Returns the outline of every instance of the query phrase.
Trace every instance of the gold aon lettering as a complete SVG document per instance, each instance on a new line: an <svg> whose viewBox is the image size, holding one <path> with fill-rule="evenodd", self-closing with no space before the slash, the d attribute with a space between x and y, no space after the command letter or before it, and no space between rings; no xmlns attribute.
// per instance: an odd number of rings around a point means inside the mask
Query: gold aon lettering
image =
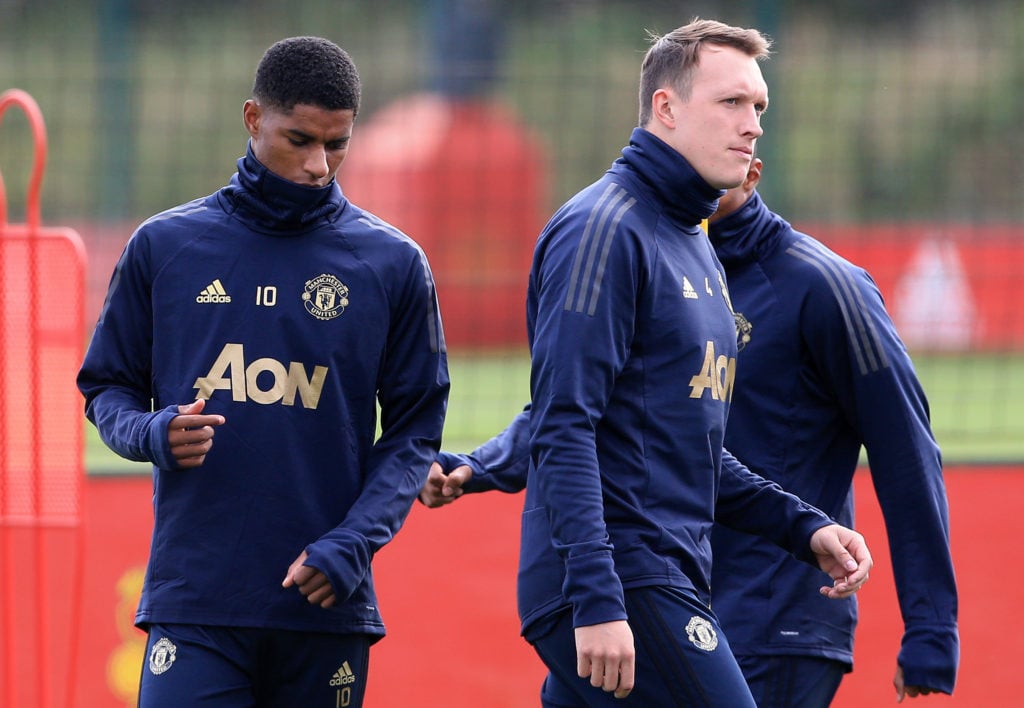
<svg viewBox="0 0 1024 708"><path fill-rule="evenodd" d="M712 400L731 402L735 375L736 359L727 357L723 355L716 357L714 343L709 340L706 345L705 357L700 371L691 378L690 383L691 390L690 398L701 398L706 390L710 391Z"/></svg>
<svg viewBox="0 0 1024 708"><path fill-rule="evenodd" d="M242 344L227 343L206 376L197 378L193 387L197 390L197 398L209 399L216 390L230 390L234 401L244 402L248 400L261 404L281 403L288 406L294 405L297 393L304 408L316 410L328 370L326 366L314 366L312 377L307 378L305 366L298 362L290 362L287 367L273 358L259 358L246 366ZM261 388L259 384L260 374L267 374L262 381L272 384L267 388Z"/></svg>

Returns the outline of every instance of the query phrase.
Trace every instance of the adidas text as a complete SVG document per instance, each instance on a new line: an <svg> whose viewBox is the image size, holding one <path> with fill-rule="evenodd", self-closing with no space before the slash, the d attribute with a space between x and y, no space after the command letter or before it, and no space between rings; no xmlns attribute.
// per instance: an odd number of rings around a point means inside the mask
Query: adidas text
<svg viewBox="0 0 1024 708"><path fill-rule="evenodd" d="M231 303L231 297L227 293L223 285L219 279L214 279L207 287L202 290L196 298L196 303Z"/></svg>

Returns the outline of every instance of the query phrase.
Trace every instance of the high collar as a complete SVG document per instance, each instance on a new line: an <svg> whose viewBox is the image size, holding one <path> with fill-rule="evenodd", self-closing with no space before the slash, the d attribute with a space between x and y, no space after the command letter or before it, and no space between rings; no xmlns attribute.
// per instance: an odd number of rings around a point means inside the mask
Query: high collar
<svg viewBox="0 0 1024 708"><path fill-rule="evenodd" d="M783 234L791 230L790 224L767 208L756 190L739 209L731 214L711 224L709 228L709 236L719 260L727 267L754 261L773 250Z"/></svg>
<svg viewBox="0 0 1024 708"><path fill-rule="evenodd" d="M725 192L712 187L697 173L686 159L673 148L644 128L634 128L630 137L629 145L622 150L622 155L613 166L612 171L616 171L616 165L625 165L631 168L651 187L670 216L686 225L696 225L715 211L718 198Z"/></svg>
<svg viewBox="0 0 1024 708"><path fill-rule="evenodd" d="M258 226L274 232L304 230L336 211L345 203L345 199L335 179L323 187L308 187L280 177L264 166L255 156L250 143L244 156L237 161L237 172L221 191L222 195L250 216Z"/></svg>

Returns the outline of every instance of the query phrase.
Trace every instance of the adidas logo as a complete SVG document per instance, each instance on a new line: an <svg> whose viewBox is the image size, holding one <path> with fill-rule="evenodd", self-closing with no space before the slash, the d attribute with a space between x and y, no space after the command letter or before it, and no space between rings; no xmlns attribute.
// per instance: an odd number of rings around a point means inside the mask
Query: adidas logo
<svg viewBox="0 0 1024 708"><path fill-rule="evenodd" d="M215 279L206 288L202 290L196 298L196 303L231 303L231 298L227 293L219 279Z"/></svg>
<svg viewBox="0 0 1024 708"><path fill-rule="evenodd" d="M692 286L688 279L684 275L683 282L683 294L684 298L689 299L698 299L698 294Z"/></svg>
<svg viewBox="0 0 1024 708"><path fill-rule="evenodd" d="M333 687L342 686L354 683L357 680L346 660L333 675L330 684Z"/></svg>

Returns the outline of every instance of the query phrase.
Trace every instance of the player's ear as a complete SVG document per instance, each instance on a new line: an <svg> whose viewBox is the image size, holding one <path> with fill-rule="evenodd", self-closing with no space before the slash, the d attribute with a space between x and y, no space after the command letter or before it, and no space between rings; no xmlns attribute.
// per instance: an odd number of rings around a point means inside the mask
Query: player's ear
<svg viewBox="0 0 1024 708"><path fill-rule="evenodd" d="M262 109L254 99L248 99L243 106L243 121L247 130L252 137L257 137L259 130L259 126L262 113Z"/></svg>
<svg viewBox="0 0 1024 708"><path fill-rule="evenodd" d="M763 166L763 162L760 158L754 157L751 162L748 168L748 172L743 185L744 191L753 191L757 186L761 177Z"/></svg>
<svg viewBox="0 0 1024 708"><path fill-rule="evenodd" d="M670 129L675 127L677 116L674 115L673 103L673 99L675 95L670 89L663 88L655 91L652 96L652 119L660 122L666 127Z"/></svg>

